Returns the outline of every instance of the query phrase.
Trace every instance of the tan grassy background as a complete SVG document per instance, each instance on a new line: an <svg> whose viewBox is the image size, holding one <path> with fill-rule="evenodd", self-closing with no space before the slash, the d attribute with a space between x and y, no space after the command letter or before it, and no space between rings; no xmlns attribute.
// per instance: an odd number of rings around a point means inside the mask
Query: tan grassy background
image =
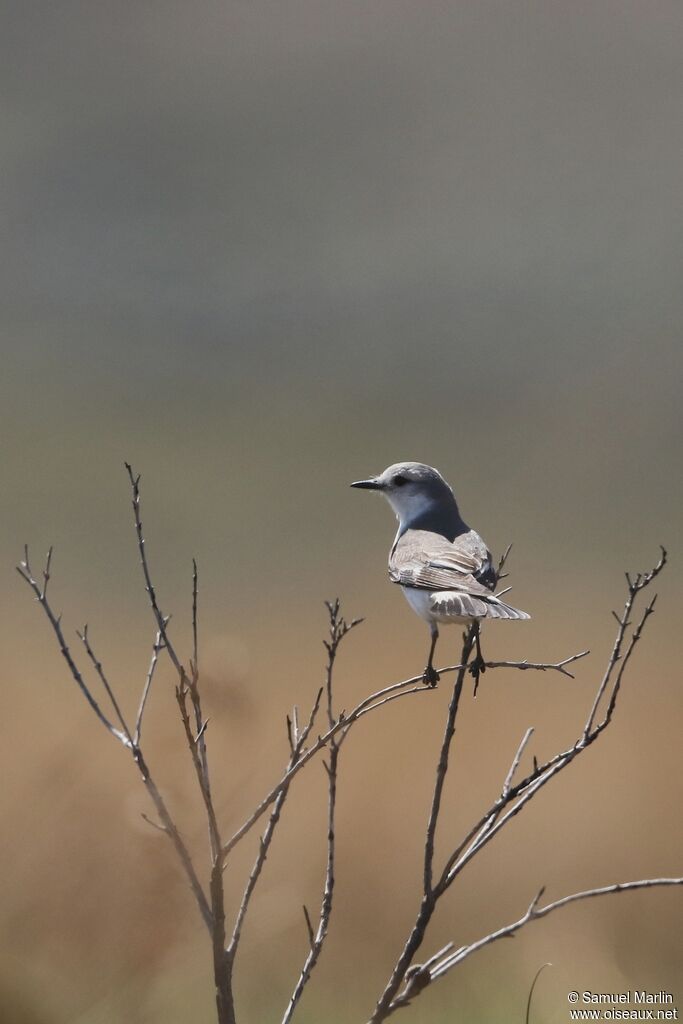
<svg viewBox="0 0 683 1024"><path fill-rule="evenodd" d="M678 3L302 3L26 4L7 10L2 32L3 124L2 532L4 661L0 998L3 1020L52 1024L212 1020L208 945L170 853L139 817L147 805L132 768L87 712L12 565L27 539L41 553L55 543L53 596L70 634L86 620L128 708L136 706L153 632L139 576L122 461L142 471L150 555L164 605L186 643L190 559L200 561L203 652L215 786L226 831L265 790L285 760L284 714L311 699L321 680L325 598L340 594L348 614L367 616L339 663L338 692L342 704L423 666L426 633L383 574L393 527L387 508L346 484L399 458L430 461L454 483L464 513L497 552L513 540L514 598L534 620L487 630L489 657L559 658L588 645L595 653L572 681L560 677L492 674L465 704L441 839L455 838L495 792L524 729L534 723L539 758L575 737L609 650L624 568L645 569L665 542L672 552L657 614L637 655L611 732L466 872L440 916L429 944L468 941L519 914L542 882L550 896L619 879L681 873L680 464L683 13ZM301 1007L301 1021L363 1021L397 953L418 897L421 835L449 688L444 686L359 725L341 764L338 910L319 972ZM567 1020L567 991L680 987L681 893L663 891L577 906L474 959L404 1014L413 1021L520 1022L532 974L550 960L537 992L534 1019L554 1024ZM277 1020L306 948L300 904L317 902L323 862L324 774L314 767L293 794L248 924L239 966L239 1003L245 1022ZM148 722L150 757L193 845L204 840L166 668L157 680ZM244 848L228 878L232 900L253 849ZM445 661L456 657L458 634L441 646Z"/></svg>

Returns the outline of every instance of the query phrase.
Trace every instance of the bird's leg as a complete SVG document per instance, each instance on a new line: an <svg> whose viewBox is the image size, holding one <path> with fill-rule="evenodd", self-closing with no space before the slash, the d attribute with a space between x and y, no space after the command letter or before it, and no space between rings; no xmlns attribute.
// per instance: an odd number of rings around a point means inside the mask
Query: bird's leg
<svg viewBox="0 0 683 1024"><path fill-rule="evenodd" d="M433 665L433 660L435 649L439 634L437 624L430 624L431 638L431 643L427 665L424 671L423 676L425 683L432 687L436 686L440 677Z"/></svg>
<svg viewBox="0 0 683 1024"><path fill-rule="evenodd" d="M476 655L470 666L469 670L474 678L474 696L476 697L478 688L480 675L486 670L486 663L482 654L480 642L480 627L478 622L475 622L475 631L474 635L476 650Z"/></svg>

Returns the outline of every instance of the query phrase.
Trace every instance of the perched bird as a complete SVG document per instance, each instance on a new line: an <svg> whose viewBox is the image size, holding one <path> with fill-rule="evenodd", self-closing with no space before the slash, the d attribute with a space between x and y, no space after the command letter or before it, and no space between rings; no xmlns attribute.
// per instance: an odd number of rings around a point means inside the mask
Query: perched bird
<svg viewBox="0 0 683 1024"><path fill-rule="evenodd" d="M497 579L490 552L481 537L462 520L452 488L436 469L422 463L402 462L390 466L378 476L352 483L352 487L377 491L385 496L395 513L399 523L398 531L390 552L388 565L390 581L400 585L405 596L414 611L430 625L431 644L423 679L430 685L435 686L439 678L433 664L439 624L478 623L484 619L530 619L528 614L504 602L493 594ZM485 665L481 654L478 628L476 633L477 657L472 667L476 678Z"/></svg>

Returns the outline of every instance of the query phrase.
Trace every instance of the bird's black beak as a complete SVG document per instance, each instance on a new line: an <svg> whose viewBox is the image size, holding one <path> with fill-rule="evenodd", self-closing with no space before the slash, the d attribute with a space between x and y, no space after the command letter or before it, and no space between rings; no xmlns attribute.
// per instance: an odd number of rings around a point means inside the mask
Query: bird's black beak
<svg viewBox="0 0 683 1024"><path fill-rule="evenodd" d="M383 485L375 478L368 478L370 479L353 482L350 486L355 488L373 490L381 490Z"/></svg>

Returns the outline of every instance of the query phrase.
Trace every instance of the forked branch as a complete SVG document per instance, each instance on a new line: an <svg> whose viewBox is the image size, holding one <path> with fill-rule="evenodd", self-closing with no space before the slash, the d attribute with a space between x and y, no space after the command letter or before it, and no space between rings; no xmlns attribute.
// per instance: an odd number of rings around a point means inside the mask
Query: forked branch
<svg viewBox="0 0 683 1024"><path fill-rule="evenodd" d="M319 753L327 751L326 861L317 920L303 907L307 948L300 971L282 1017L282 1024L289 1024L319 959L328 934L335 898L336 811L339 758L348 733L358 720L409 694L434 692L419 675L382 687L363 699L348 713L337 710L333 690L335 664L341 641L360 620L344 621L338 600L328 604L329 630L325 679L302 726L297 707L287 719L289 754L284 773L229 840L224 842L213 799L206 739L208 721L201 705L199 659L199 577L195 561L192 574L192 652L186 665L169 637L169 617L163 613L151 576L141 515L140 479L126 463L131 488L135 530L145 589L155 624L155 638L133 728L91 641L87 626L78 634L90 672L82 672L64 637L60 615L55 614L47 594L51 576L52 548L38 577L33 575L27 547L17 569L41 606L72 678L101 725L130 753L155 808L157 821L143 815L150 825L164 833L172 843L211 939L219 1024L236 1024L232 987L235 962L248 912L295 778ZM437 839L464 688L475 642L475 626L466 629L459 664L439 669L439 675L455 674L437 763L425 830L420 899L414 921L369 1023L378 1024L416 998L423 989L481 949L572 902L608 894L658 886L681 886L682 878L654 878L585 890L542 905L542 889L520 918L459 949L452 941L421 963L415 962L438 904L470 861L548 784L591 745L611 723L627 665L655 606L654 597L636 618L637 599L659 574L667 561L665 549L652 571L627 578L627 595L610 656L579 735L570 746L539 764L534 757L531 769L519 780L533 730L531 726L520 740L496 798L439 865L436 856ZM210 869L208 892L201 883L184 840L150 772L141 748L142 727L160 655L165 651L176 673L176 696L185 739L208 824ZM223 874L231 851L266 814L267 818L231 929L227 930ZM558 662L485 662L486 669L550 671L572 678L569 668L589 653L582 651ZM107 699L103 710L85 676L93 672ZM315 723L325 715L324 729L314 737ZM498 567L498 580L502 579L508 549Z"/></svg>
<svg viewBox="0 0 683 1024"><path fill-rule="evenodd" d="M335 883L336 809L338 765L341 745L347 732L343 732L338 736L332 736L329 743L328 761L324 763L328 784L327 851L325 875L317 927L314 931L307 909L304 908L309 944L309 950L282 1019L282 1024L289 1024L298 1003L318 961L327 936L332 912ZM328 654L324 689L328 727L333 728L337 720L334 709L333 690L334 668L339 647L347 634L363 620L357 618L348 623L340 614L340 601L326 602L329 618L329 639L324 643Z"/></svg>
<svg viewBox="0 0 683 1024"><path fill-rule="evenodd" d="M414 957L423 942L437 904L467 864L557 775L590 746L611 722L624 672L647 621L654 609L655 597L646 606L632 635L626 636L637 597L659 575L666 563L666 552L662 547L660 559L651 571L632 578L627 574L628 592L622 617L617 616L618 629L612 651L582 732L572 746L539 765L534 758L534 769L516 785L514 779L533 730L527 730L518 748L497 799L449 855L437 880L433 883L434 838L438 822L441 794L448 769L450 747L454 734L460 695L462 670L456 680L449 708L425 838L425 864L422 899L411 931L369 1023L379 1024L398 1009L406 1005L435 978L439 977L473 952L572 901L602 894L655 885L679 885L681 879L657 879L616 885L576 894L539 908L540 893L521 919L472 945L455 951L452 943L424 964L413 964ZM462 662L466 663L472 651L473 628L466 632L463 643ZM487 667L512 667L520 669L539 667L526 662L516 663L488 663ZM569 676L565 666L588 653L584 652L551 666ZM605 703L604 717L599 718L598 710Z"/></svg>
<svg viewBox="0 0 683 1024"><path fill-rule="evenodd" d="M200 914L210 933L213 926L212 915L208 900L195 870L192 859L168 808L153 779L139 743L140 712L134 737L132 736L101 663L94 653L88 637L87 627L78 634L122 726L122 730L117 730L101 710L84 679L64 638L61 623L61 615L56 615L46 594L52 558L52 548L49 552L43 574L44 583L42 587L33 576L30 564L28 547L25 547L24 559L16 569L33 591L47 618L74 681L98 719L107 729L131 754L159 818L159 823L151 822L170 839L195 897ZM144 689L148 691L150 679L149 674Z"/></svg>

